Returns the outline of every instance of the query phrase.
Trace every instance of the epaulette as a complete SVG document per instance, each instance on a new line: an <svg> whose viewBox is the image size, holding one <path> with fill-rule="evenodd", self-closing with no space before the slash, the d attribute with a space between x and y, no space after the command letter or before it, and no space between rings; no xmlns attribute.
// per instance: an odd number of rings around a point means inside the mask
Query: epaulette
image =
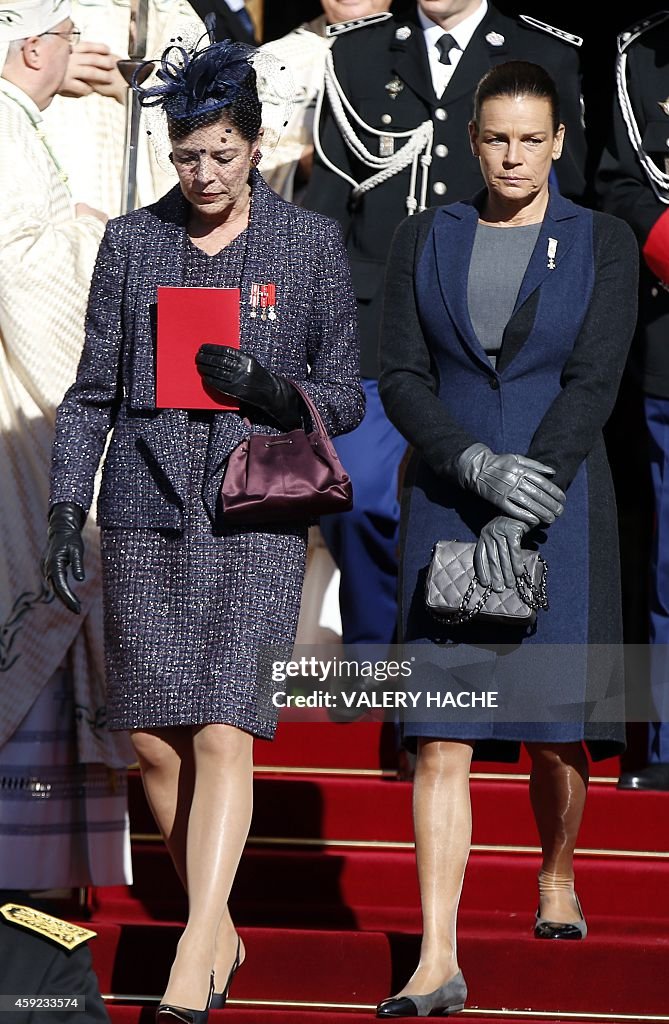
<svg viewBox="0 0 669 1024"><path fill-rule="evenodd" d="M660 11L649 15L620 33L617 37L617 44L620 55L635 41L648 30L661 24L669 18L669 11Z"/></svg>
<svg viewBox="0 0 669 1024"><path fill-rule="evenodd" d="M45 913L29 906L7 903L0 907L0 913L7 922L18 927L32 932L52 941L70 952L97 935L97 933Z"/></svg>
<svg viewBox="0 0 669 1024"><path fill-rule="evenodd" d="M554 36L562 41L578 47L583 46L583 38L539 20L531 16L523 15L519 15L519 19L530 26Z"/></svg>
<svg viewBox="0 0 669 1024"><path fill-rule="evenodd" d="M384 22L393 17L391 13L385 12L366 16L348 21L333 24L326 27L326 37L332 37L337 36L364 27Z"/></svg>

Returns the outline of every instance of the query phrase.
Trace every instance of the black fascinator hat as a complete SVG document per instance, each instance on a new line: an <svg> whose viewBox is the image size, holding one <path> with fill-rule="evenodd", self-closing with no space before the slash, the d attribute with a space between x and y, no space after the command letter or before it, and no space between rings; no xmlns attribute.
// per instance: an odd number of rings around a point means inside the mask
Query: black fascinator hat
<svg viewBox="0 0 669 1024"><path fill-rule="evenodd" d="M254 51L253 47L223 39L191 54L182 46L175 43L166 49L160 59L160 66L154 73L159 82L142 88L138 81L142 68L138 69L133 79L133 87L143 107L161 106L170 122L210 115L234 104L242 94L259 104L256 88L256 77L250 58Z"/></svg>
<svg viewBox="0 0 669 1024"><path fill-rule="evenodd" d="M254 141L263 128L263 152L271 151L287 123L295 101L295 90L289 70L278 58L260 49L227 39L214 42L209 17L205 21L209 35L191 39L180 37L172 40L159 59L142 63L133 74L132 87L144 111L148 133L151 137L159 164L166 167L166 157L170 149L168 133L171 138L182 137L198 127L226 117L247 141Z"/></svg>

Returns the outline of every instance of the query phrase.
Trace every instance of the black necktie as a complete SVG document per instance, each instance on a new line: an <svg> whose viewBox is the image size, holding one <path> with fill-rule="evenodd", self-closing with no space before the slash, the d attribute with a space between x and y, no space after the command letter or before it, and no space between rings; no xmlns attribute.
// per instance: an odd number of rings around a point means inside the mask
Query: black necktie
<svg viewBox="0 0 669 1024"><path fill-rule="evenodd" d="M436 46L440 53L439 61L443 64L450 65L451 61L449 55L451 49L455 48L459 49L459 47L453 36L445 32L436 42Z"/></svg>

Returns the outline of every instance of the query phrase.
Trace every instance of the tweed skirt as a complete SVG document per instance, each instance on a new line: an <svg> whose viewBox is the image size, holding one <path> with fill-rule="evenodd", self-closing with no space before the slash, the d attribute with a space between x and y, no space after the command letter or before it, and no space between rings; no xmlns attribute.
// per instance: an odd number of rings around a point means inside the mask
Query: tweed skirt
<svg viewBox="0 0 669 1024"><path fill-rule="evenodd" d="M258 737L273 739L278 719L267 670L267 657L289 658L295 638L305 566L307 529L303 526L250 529L212 525L201 500L209 422L195 417L190 424L190 495L183 531L151 530L104 530L101 534L109 727L113 730L221 723L233 725Z"/></svg>

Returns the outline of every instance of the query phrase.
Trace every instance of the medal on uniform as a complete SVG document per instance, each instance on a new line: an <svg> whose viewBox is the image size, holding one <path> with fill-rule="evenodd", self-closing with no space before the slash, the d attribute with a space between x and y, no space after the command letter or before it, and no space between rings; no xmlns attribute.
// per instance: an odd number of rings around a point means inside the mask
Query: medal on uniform
<svg viewBox="0 0 669 1024"><path fill-rule="evenodd" d="M262 321L268 320L273 321L277 319L276 308L276 286L273 284L268 284L252 283L251 288L249 301L250 309L249 315L252 319L256 319L259 314Z"/></svg>
<svg viewBox="0 0 669 1024"><path fill-rule="evenodd" d="M547 269L552 270L556 268L555 258L558 244L558 240L549 236L547 251Z"/></svg>
<svg viewBox="0 0 669 1024"><path fill-rule="evenodd" d="M392 100L395 100L404 88L404 84L398 77L394 77L384 87Z"/></svg>
<svg viewBox="0 0 669 1024"><path fill-rule="evenodd" d="M492 46L498 47L504 45L505 41L505 37L500 33L492 31L487 34L485 38L488 43Z"/></svg>
<svg viewBox="0 0 669 1024"><path fill-rule="evenodd" d="M395 39L401 42L406 42L410 38L412 34L412 29L408 26L401 26L396 30L395 35Z"/></svg>
<svg viewBox="0 0 669 1024"><path fill-rule="evenodd" d="M379 140L379 157L391 157L395 151L394 144L395 146L395 141L392 136L382 135Z"/></svg>

